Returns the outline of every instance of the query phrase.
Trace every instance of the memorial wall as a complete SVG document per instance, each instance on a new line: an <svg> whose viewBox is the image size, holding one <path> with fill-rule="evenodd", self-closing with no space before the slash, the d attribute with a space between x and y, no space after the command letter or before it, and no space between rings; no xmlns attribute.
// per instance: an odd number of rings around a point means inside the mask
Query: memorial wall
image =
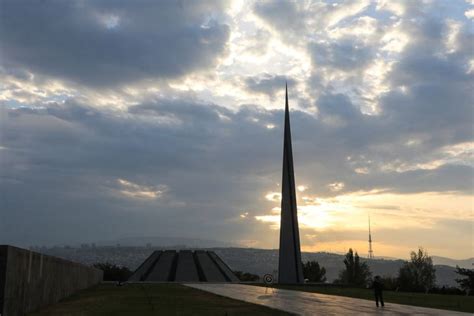
<svg viewBox="0 0 474 316"><path fill-rule="evenodd" d="M101 270L85 265L11 246L5 245L0 245L0 316L12 316L23 315L44 306L55 303L62 299L71 295L79 290L90 287L102 281L103 273Z"/></svg>

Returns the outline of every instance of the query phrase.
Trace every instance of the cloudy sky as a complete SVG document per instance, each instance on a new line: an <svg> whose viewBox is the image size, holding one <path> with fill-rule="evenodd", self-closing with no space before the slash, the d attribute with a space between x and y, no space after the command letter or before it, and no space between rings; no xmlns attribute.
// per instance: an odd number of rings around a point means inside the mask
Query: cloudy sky
<svg viewBox="0 0 474 316"><path fill-rule="evenodd" d="M303 250L342 252L353 246L365 257L367 253L368 213L372 220L375 255L405 258L420 245L433 254L458 258L473 257L474 47L474 1L466 1L241 1L20 1L0 0L0 242L25 246L89 242L134 236L162 236L210 239L254 247L278 248L284 95L285 80L289 87L300 231Z"/></svg>

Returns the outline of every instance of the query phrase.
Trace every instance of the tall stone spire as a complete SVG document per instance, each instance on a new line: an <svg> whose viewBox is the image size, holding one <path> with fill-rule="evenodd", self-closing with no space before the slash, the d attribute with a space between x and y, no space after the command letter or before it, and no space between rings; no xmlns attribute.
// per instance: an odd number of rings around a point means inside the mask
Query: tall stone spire
<svg viewBox="0 0 474 316"><path fill-rule="evenodd" d="M281 211L280 241L278 277L278 282L285 284L304 283L302 267L300 245L295 184L293 162L291 136L288 97L288 90L286 84L285 124L284 131L284 144L283 161L282 184Z"/></svg>

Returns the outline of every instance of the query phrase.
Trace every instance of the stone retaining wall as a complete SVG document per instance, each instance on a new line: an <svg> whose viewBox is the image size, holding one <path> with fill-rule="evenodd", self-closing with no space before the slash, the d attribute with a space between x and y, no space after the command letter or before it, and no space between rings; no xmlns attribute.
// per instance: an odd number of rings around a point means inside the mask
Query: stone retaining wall
<svg viewBox="0 0 474 316"><path fill-rule="evenodd" d="M5 245L0 245L0 316L13 316L22 315L35 310L43 306L55 303L81 289L85 289L102 281L103 273L101 270L55 257L45 255L16 247Z"/></svg>

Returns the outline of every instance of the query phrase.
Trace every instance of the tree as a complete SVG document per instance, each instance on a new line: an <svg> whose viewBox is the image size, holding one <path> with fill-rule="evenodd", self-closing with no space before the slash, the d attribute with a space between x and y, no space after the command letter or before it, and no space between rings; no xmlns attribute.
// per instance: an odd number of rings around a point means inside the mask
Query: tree
<svg viewBox="0 0 474 316"><path fill-rule="evenodd" d="M461 268L458 266L456 266L456 273L462 276L465 276L465 278L456 279L456 281L463 290L465 290L468 295L472 292L474 291L474 270Z"/></svg>
<svg viewBox="0 0 474 316"><path fill-rule="evenodd" d="M234 273L240 281L245 282L252 282L257 281L261 278L257 275L246 272L238 271L234 271Z"/></svg>
<svg viewBox="0 0 474 316"><path fill-rule="evenodd" d="M103 280L106 281L115 281L124 282L128 280L128 278L132 275L132 271L130 270L126 267L118 266L114 264L107 262L103 263L97 263L93 265L94 267L103 271L104 273Z"/></svg>
<svg viewBox="0 0 474 316"><path fill-rule="evenodd" d="M406 291L424 291L426 292L434 286L436 280L435 269L433 265L432 259L424 249L420 247L417 252L412 251L410 255L411 258L409 262L405 262L403 266L400 268L398 278L400 289Z"/></svg>
<svg viewBox="0 0 474 316"><path fill-rule="evenodd" d="M344 260L345 269L340 272L338 280L335 282L348 284L358 286L366 286L370 280L371 276L370 270L366 262L360 262L360 258L357 252L354 254L353 250L350 248Z"/></svg>
<svg viewBox="0 0 474 316"><path fill-rule="evenodd" d="M303 263L303 272L304 278L309 280L311 282L325 282L326 280L326 270L324 267L320 267L319 263L315 261L308 261L305 263Z"/></svg>

